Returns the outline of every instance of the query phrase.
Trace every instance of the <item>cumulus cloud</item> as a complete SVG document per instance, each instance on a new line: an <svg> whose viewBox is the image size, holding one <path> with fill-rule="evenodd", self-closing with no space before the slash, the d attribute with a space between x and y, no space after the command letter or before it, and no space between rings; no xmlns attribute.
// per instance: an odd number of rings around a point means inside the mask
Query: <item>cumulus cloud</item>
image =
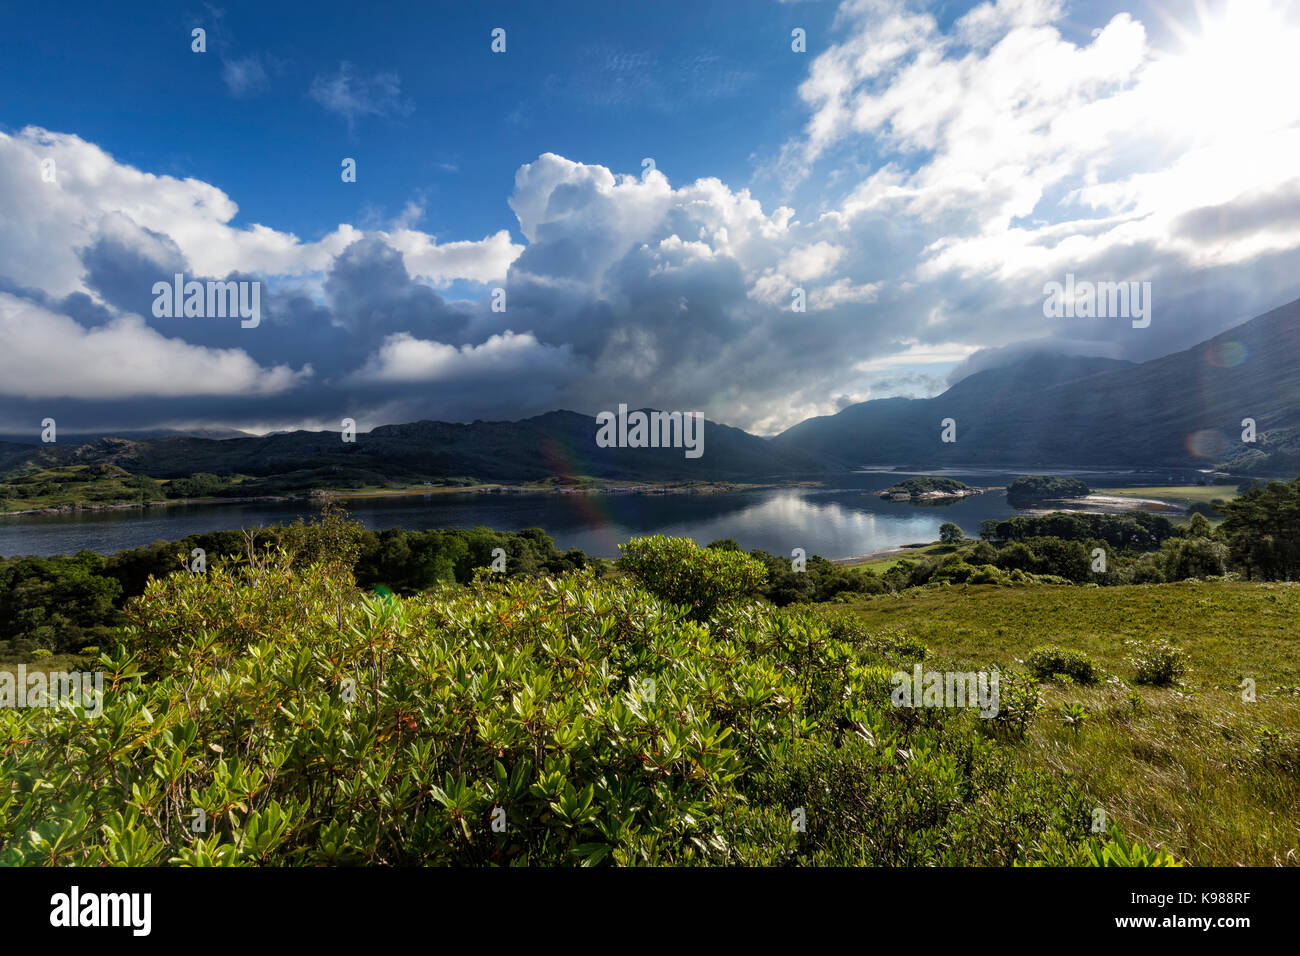
<svg viewBox="0 0 1300 956"><path fill-rule="evenodd" d="M304 276L324 272L347 247L367 233L345 222L318 240L305 242L294 234L254 223L244 229L231 226L239 206L221 190L201 181L152 174L116 161L110 154L74 135L29 127L14 136L0 132L0 219L15 225L0 231L0 272L58 296L87 291L80 251L106 237L137 246L141 255L159 262L176 259L172 251L160 255L156 243L165 242L196 272L213 276L252 271L271 276ZM442 284L459 279L480 282L503 277L510 262L522 250L504 229L483 239L439 245L434 237L408 229L397 229L391 236L394 246L409 251L411 271ZM54 182L42 180L42 161L53 161Z"/></svg>
<svg viewBox="0 0 1300 956"><path fill-rule="evenodd" d="M151 330L139 316L123 315L96 329L85 329L74 320L9 294L0 293L0 395L29 399L122 399L142 396L175 397L244 395L273 396L310 378L310 367L295 371L286 366L263 368L242 350L197 347Z"/></svg>
<svg viewBox="0 0 1300 956"><path fill-rule="evenodd" d="M46 324L80 356L110 365L118 350L152 356L166 371L98 371L79 384L52 358L51 386L15 367L23 396L84 401L93 393L118 421L162 424L146 396L165 397L191 420L198 412L177 389L203 363L219 370L205 414L220 424L279 427L351 417L372 422L522 416L562 407L590 412L619 404L702 410L711 418L766 433L867 398L937 393L950 379L1034 349L1140 360L1186 346L1299 295L1300 206L1294 159L1300 152L1300 99L1266 94L1300 86L1300 62L1290 53L1300 33L1292 20L1217 21L1194 30L1174 50L1155 50L1145 24L1125 13L1098 23L1091 36L1064 29L1063 5L1053 0L1000 0L979 4L948 26L901 0L848 0L797 93L808 120L780 152L775 169L801 198L762 202L752 189L711 177L674 183L657 169L629 173L549 152L519 166L498 227L484 237L435 236L419 231L417 204L382 228L344 223L323 236L303 238L269 224L234 227L235 201L214 185L136 170L74 135L31 128L0 138L0 246L0 288L15 352L36 363L52 341L26 329ZM262 326L151 319L146 284L173 274L266 281ZM1068 273L1096 281L1152 280L1152 324L1044 318L1042 285ZM397 76L362 77L344 63L334 77L317 77L312 97L350 122L404 110ZM40 162L56 159L58 181L41 182ZM491 289L503 289L505 311L493 311ZM795 289L805 291L806 312L792 309ZM636 72L618 59L608 69Z"/></svg>
<svg viewBox="0 0 1300 956"><path fill-rule="evenodd" d="M530 333L518 334L508 330L504 333L493 335L480 345L464 345L458 348L441 342L422 340L404 332L390 335L375 354L351 377L354 382L369 384L400 383L430 383L474 379L489 387L491 378L510 375L539 376L562 370L568 363L568 349L544 346Z"/></svg>

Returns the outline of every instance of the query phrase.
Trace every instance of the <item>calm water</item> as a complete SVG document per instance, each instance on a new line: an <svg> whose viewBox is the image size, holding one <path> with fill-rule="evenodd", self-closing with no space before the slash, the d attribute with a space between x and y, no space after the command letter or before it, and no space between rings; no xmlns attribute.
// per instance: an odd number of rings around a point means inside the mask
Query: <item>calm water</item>
<svg viewBox="0 0 1300 956"><path fill-rule="evenodd" d="M619 544L635 536L659 533L690 537L704 544L719 538L733 537L744 549L759 548L786 555L795 547L834 559L912 543L937 540L941 523L953 521L973 538L982 520L1015 515L1002 493L992 492L950 502L919 504L885 501L870 494L909 476L891 471L842 476L827 488L768 489L711 495L517 495L439 494L348 501L350 515L375 530L398 526L413 530L482 526L511 531L541 526L561 549L576 547L593 556L617 557ZM193 533L287 522L314 509L306 502L187 506L0 519L0 555L73 553L85 547L106 554L164 539L173 540ZM1044 473L1080 476L1094 488L1167 484L1176 476L1135 472L1111 473L1043 469ZM991 471L934 472L978 486L1003 486L1016 475Z"/></svg>

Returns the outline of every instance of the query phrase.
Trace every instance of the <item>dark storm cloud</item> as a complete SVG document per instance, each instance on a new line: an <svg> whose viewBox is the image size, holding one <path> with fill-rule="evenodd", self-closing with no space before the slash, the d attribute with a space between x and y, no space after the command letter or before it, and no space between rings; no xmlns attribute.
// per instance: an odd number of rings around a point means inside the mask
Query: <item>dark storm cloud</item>
<svg viewBox="0 0 1300 956"><path fill-rule="evenodd" d="M155 297L152 290L155 283L161 281L171 282L174 274L187 272L188 267L183 254L171 237L140 227L134 243L117 234L100 235L94 242L79 251L79 257L86 270L83 282L118 310L150 316ZM138 234L152 240L142 246L138 240Z"/></svg>

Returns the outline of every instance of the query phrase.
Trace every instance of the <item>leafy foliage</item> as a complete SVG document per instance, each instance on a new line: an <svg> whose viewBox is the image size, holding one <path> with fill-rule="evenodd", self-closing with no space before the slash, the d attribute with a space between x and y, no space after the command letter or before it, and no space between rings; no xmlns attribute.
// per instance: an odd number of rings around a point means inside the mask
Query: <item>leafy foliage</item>
<svg viewBox="0 0 1300 956"><path fill-rule="evenodd" d="M739 600L762 580L762 564L742 554L658 538L629 543L625 560L644 588L579 569L553 577L480 574L465 587L444 587L407 597L366 593L352 579L346 550L354 536L340 525L321 533L345 550L296 556L281 545L210 565L207 573L156 577L126 610L129 621L115 650L99 655L108 694L98 719L77 708L0 710L0 771L11 784L0 792L0 864L148 865L483 864L511 865L880 863L913 865L1033 862L1033 837L1067 849L1085 841L1086 801L1074 784L1046 772L1017 768L970 712L897 710L888 704L889 676L913 641L897 633L870 635L811 611L793 613ZM1038 706L1033 684L1013 680L1002 698L1021 734Z"/></svg>
<svg viewBox="0 0 1300 956"><path fill-rule="evenodd" d="M766 581L766 568L761 562L737 551L715 548L702 548L690 539L658 536L635 538L620 547L622 554L618 562L619 568L633 576L653 594L671 603L688 607L696 618L706 619L726 603L735 601L757 590Z"/></svg>
<svg viewBox="0 0 1300 956"><path fill-rule="evenodd" d="M1082 497L1091 494L1091 490L1085 482L1075 478L1039 475L1020 476L1007 485L1007 498L1012 504L1033 502L1048 499Z"/></svg>
<svg viewBox="0 0 1300 956"><path fill-rule="evenodd" d="M781 608L796 603L820 603L855 594L880 594L888 590L884 582L871 572L839 566L818 555L807 556L803 571L795 571L790 560L759 550L749 552L750 557L762 562L767 571L767 580L754 591ZM715 542L708 547L717 548L721 542Z"/></svg>
<svg viewBox="0 0 1300 956"><path fill-rule="evenodd" d="M1300 477L1288 483L1271 482L1262 488L1255 484L1239 497L1221 507L1226 517L1220 529L1230 547L1233 561L1243 566L1248 578L1291 581L1300 578Z"/></svg>
<svg viewBox="0 0 1300 956"><path fill-rule="evenodd" d="M1003 520L991 519L981 522L981 538L1004 543L1043 537L1053 537L1080 542L1098 540L1118 549L1152 550L1176 533L1175 526L1168 518L1140 511L1133 511L1120 515L1055 512L1044 515L1019 515Z"/></svg>
<svg viewBox="0 0 1300 956"><path fill-rule="evenodd" d="M1087 655L1079 651L1069 650L1052 645L1035 648L1027 657L1026 664L1031 673L1040 679L1049 681L1063 676L1078 684L1087 685L1095 684L1102 676L1097 664Z"/></svg>
<svg viewBox="0 0 1300 956"><path fill-rule="evenodd" d="M1186 653L1169 642L1161 639L1133 641L1130 661L1134 671L1134 681L1139 684L1166 686L1176 684L1186 673L1188 658Z"/></svg>
<svg viewBox="0 0 1300 956"><path fill-rule="evenodd" d="M956 479L941 477L919 476L900 481L888 489L886 493L891 494L908 494L914 496L930 493L938 493L949 494L974 490L969 485Z"/></svg>

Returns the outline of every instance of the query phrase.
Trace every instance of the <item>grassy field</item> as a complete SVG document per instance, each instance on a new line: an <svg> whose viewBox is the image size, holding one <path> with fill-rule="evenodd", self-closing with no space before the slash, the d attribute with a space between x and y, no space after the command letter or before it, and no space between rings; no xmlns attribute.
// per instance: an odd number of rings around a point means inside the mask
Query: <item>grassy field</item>
<svg viewBox="0 0 1300 956"><path fill-rule="evenodd" d="M53 654L53 655L30 662L24 664L25 672L31 674L39 672L46 673L58 671L80 671L93 670L93 656L79 654ZM19 664L14 662L6 661L0 661L0 672L7 672L17 676Z"/></svg>
<svg viewBox="0 0 1300 956"><path fill-rule="evenodd" d="M1231 500L1237 496L1236 485L1210 485L1208 486L1159 486L1136 488L1123 488L1093 489L1093 494L1121 497L1129 497L1161 500L1184 505L1199 502L1208 504L1215 499Z"/></svg>
<svg viewBox="0 0 1300 956"><path fill-rule="evenodd" d="M877 574L882 574L902 560L914 560L919 557L936 557L951 553L960 547L936 542L923 547L911 548L897 554L875 560L867 561L844 566L853 570L869 570Z"/></svg>
<svg viewBox="0 0 1300 956"><path fill-rule="evenodd" d="M1205 582L1101 588L1059 586L1017 589L983 586L934 589L911 595L889 595L852 604L850 610L872 628L897 628L927 644L934 665L1013 667L1036 646L1054 644L1089 654L1108 677L1093 687L1056 683L1044 684L1044 707L1025 743L1015 745L1019 760L1077 778L1100 808L1132 835L1169 850L1194 865L1292 865L1300 863L1300 644L1294 623L1300 614L1300 585ZM1125 640L1152 637L1167 638L1187 651L1191 666L1180 689L1134 685ZM1063 706L1078 703L1091 715L1077 733L1060 719ZM1257 702L1244 703L1239 686L1244 676L1256 680Z"/></svg>
<svg viewBox="0 0 1300 956"><path fill-rule="evenodd" d="M135 476L111 464L88 466L67 466L48 469L0 482L0 512L21 511L69 506L136 504L164 500L163 483L147 477Z"/></svg>

